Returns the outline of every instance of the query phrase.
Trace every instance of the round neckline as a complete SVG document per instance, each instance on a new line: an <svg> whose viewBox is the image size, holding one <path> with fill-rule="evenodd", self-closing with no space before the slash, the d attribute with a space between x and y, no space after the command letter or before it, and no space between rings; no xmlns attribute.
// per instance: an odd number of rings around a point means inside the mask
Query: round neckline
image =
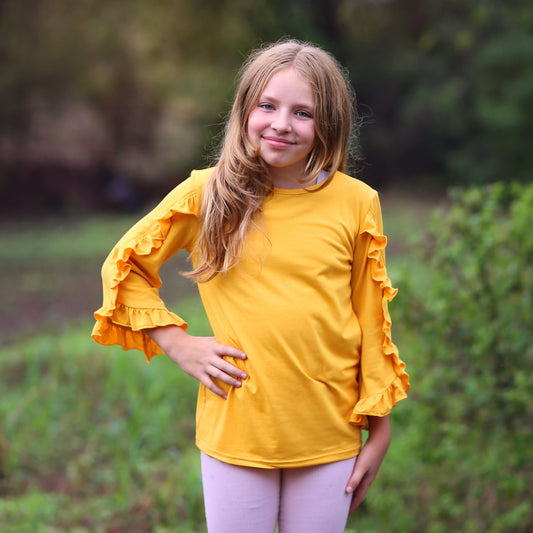
<svg viewBox="0 0 533 533"><path fill-rule="evenodd" d="M335 177L335 173L333 177L325 186L322 179L317 183L306 187L292 188L291 189L274 187L273 192L276 194L288 195L303 194L322 188L327 188L331 183Z"/></svg>

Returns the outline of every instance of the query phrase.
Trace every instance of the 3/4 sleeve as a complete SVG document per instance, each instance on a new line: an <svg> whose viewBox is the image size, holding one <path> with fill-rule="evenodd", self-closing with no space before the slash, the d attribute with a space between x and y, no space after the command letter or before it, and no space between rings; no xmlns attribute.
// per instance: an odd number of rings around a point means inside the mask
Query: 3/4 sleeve
<svg viewBox="0 0 533 533"><path fill-rule="evenodd" d="M371 201L371 205L362 221L356 244L352 269L352 303L361 327L362 339L359 379L360 396L350 418L352 423L363 428L367 428L367 416L386 416L397 402L407 397L407 392L410 388L408 375L405 371L405 363L400 360L398 350L391 338L391 319L388 309L388 303L395 297L397 290L392 288L385 266L385 249L387 240L383 233L381 206L376 192Z"/></svg>
<svg viewBox="0 0 533 533"><path fill-rule="evenodd" d="M103 292L103 305L94 314L96 322L91 335L98 342L105 345L119 344L125 349L138 349L144 352L148 360L155 355L162 353L161 349L143 330L149 328L174 324L185 329L187 325L183 319L168 310L159 296L159 289L161 282L158 272L163 263L181 249L192 250L198 233L198 216L200 197L200 193L190 177L176 187L156 208L138 222L126 233L109 254L102 268Z"/></svg>

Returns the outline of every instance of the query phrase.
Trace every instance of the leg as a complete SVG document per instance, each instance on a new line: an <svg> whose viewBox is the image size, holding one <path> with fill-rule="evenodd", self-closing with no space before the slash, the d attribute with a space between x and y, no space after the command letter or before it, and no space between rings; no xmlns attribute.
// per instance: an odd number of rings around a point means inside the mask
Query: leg
<svg viewBox="0 0 533 533"><path fill-rule="evenodd" d="M352 474L356 458L309 467L289 469L283 469L281 476L280 525L280 533L342 533L345 528L352 496L345 492L346 483Z"/></svg>
<svg viewBox="0 0 533 533"><path fill-rule="evenodd" d="M274 533L279 510L280 471L267 469L245 467L228 464L217 460L202 453L201 458L203 487L208 533Z"/></svg>

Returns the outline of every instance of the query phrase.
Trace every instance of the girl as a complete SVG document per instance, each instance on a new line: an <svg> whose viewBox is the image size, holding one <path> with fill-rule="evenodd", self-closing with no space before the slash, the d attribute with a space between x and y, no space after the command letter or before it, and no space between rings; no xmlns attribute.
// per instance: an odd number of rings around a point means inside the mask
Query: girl
<svg viewBox="0 0 533 533"><path fill-rule="evenodd" d="M207 523L209 533L273 533L278 523L280 533L343 532L349 512L361 503L385 455L390 439L389 411L409 390L408 375L390 336L391 323L387 303L396 295L386 274L380 205L376 191L344 173L352 124L352 99L347 80L335 59L314 45L288 40L255 51L244 64L216 167L194 172L124 236L103 264L104 304L95 314L97 322L92 335L98 342L143 350L148 359L163 352L199 382L196 443L200 449ZM211 338L189 337L186 322L166 309L158 294L160 265L183 247L190 253L193 269L184 274L198 282L200 294L215 337ZM370 432L362 447L361 428Z"/></svg>

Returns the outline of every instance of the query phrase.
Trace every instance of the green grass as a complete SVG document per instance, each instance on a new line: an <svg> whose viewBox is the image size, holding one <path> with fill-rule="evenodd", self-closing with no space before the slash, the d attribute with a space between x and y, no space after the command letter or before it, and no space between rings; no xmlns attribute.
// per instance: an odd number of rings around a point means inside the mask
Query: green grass
<svg viewBox="0 0 533 533"><path fill-rule="evenodd" d="M116 531L166 531L197 531L203 520L202 496L197 454L194 445L194 415L197 383L177 368L167 357L156 357L149 366L140 352L101 347L89 339L90 324L69 329L60 335L41 335L3 350L1 356L0 402L1 441L0 472L1 478L0 521L2 532L75 531L79 532ZM179 307L179 312L195 318L192 332L209 335L209 329L196 300L185 300Z"/></svg>
<svg viewBox="0 0 533 533"><path fill-rule="evenodd" d="M14 223L6 222L2 224L0 255L0 260L19 261L53 261L87 259L102 255L113 246L116 241L139 217L138 215L104 216L100 214L86 217L47 218Z"/></svg>

